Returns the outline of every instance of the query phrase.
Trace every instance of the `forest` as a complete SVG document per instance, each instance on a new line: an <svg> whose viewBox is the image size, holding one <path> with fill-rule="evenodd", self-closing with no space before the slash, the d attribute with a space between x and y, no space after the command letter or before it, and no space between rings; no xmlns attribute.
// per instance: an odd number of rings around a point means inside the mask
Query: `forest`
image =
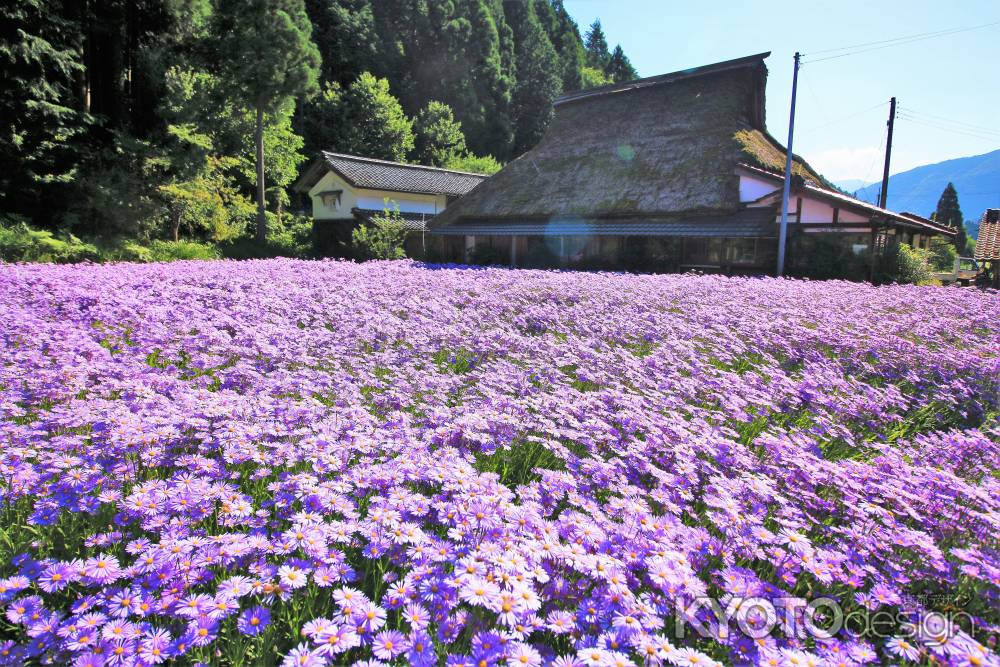
<svg viewBox="0 0 1000 667"><path fill-rule="evenodd" d="M0 249L6 259L152 259L191 256L308 255L310 226L288 191L303 167L322 149L490 174L535 144L551 119L554 100L562 93L638 76L621 47L610 47L598 20L583 33L559 0L14 0L8 3L0 33L0 161Z"/></svg>

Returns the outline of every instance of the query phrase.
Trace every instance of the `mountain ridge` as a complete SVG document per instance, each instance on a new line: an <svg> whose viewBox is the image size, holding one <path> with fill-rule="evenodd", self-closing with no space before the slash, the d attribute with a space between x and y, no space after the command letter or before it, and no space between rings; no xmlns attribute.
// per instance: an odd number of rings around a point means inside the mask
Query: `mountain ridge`
<svg viewBox="0 0 1000 667"><path fill-rule="evenodd" d="M949 182L954 184L970 236L974 239L978 228L978 222L985 208L1000 208L1000 149L983 154L950 159L941 162L920 166L906 171L891 175L889 179L887 205L890 210L911 212L927 217L935 211L939 197ZM881 182L874 182L854 192L854 196L865 201L874 202L878 199Z"/></svg>

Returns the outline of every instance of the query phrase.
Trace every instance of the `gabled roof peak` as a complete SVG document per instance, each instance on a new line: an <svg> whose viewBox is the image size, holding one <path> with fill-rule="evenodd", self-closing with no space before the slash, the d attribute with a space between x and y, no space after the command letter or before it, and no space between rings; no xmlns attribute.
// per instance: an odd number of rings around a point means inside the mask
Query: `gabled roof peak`
<svg viewBox="0 0 1000 667"><path fill-rule="evenodd" d="M322 155L329 160L334 159L348 160L352 161L397 167L409 169L424 170L472 176L482 179L488 178L484 174L423 165L386 160L362 156L340 153L332 151L321 151Z"/></svg>
<svg viewBox="0 0 1000 667"><path fill-rule="evenodd" d="M553 103L557 106L589 98L659 85L744 67L763 66L763 61L770 55L769 51L748 56L678 71L615 84L610 84L578 91L561 96Z"/></svg>

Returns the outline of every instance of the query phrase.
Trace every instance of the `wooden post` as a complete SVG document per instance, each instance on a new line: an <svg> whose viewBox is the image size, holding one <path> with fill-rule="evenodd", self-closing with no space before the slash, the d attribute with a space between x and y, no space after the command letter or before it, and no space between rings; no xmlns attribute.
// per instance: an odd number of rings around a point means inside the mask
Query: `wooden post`
<svg viewBox="0 0 1000 667"><path fill-rule="evenodd" d="M800 66L800 55L797 51L794 56L794 65L788 134L786 162L783 189L780 227L779 231L778 252L776 275L780 278L784 273L785 254L787 237L788 210L793 160L793 149L792 151L798 74Z"/></svg>
<svg viewBox="0 0 1000 667"><path fill-rule="evenodd" d="M879 206L886 209L887 201L887 193L892 143L893 138L894 120L896 113L896 98L892 97L890 101L890 111L889 118L887 123L888 129L883 175L879 200Z"/></svg>

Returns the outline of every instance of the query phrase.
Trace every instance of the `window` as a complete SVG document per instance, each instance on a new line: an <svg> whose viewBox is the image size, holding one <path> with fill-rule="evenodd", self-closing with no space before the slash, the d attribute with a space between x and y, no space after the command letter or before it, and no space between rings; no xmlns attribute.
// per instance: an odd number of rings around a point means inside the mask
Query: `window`
<svg viewBox="0 0 1000 667"><path fill-rule="evenodd" d="M685 238L684 247L684 255L683 260L685 264L702 265L721 265L723 254L723 239L714 237L710 238L700 237Z"/></svg>
<svg viewBox="0 0 1000 667"><path fill-rule="evenodd" d="M728 238L726 246L726 262L732 264L752 264L756 262L756 254L757 238Z"/></svg>
<svg viewBox="0 0 1000 667"><path fill-rule="evenodd" d="M342 190L328 190L317 193L320 198L324 207L334 209L340 205L341 200Z"/></svg>

